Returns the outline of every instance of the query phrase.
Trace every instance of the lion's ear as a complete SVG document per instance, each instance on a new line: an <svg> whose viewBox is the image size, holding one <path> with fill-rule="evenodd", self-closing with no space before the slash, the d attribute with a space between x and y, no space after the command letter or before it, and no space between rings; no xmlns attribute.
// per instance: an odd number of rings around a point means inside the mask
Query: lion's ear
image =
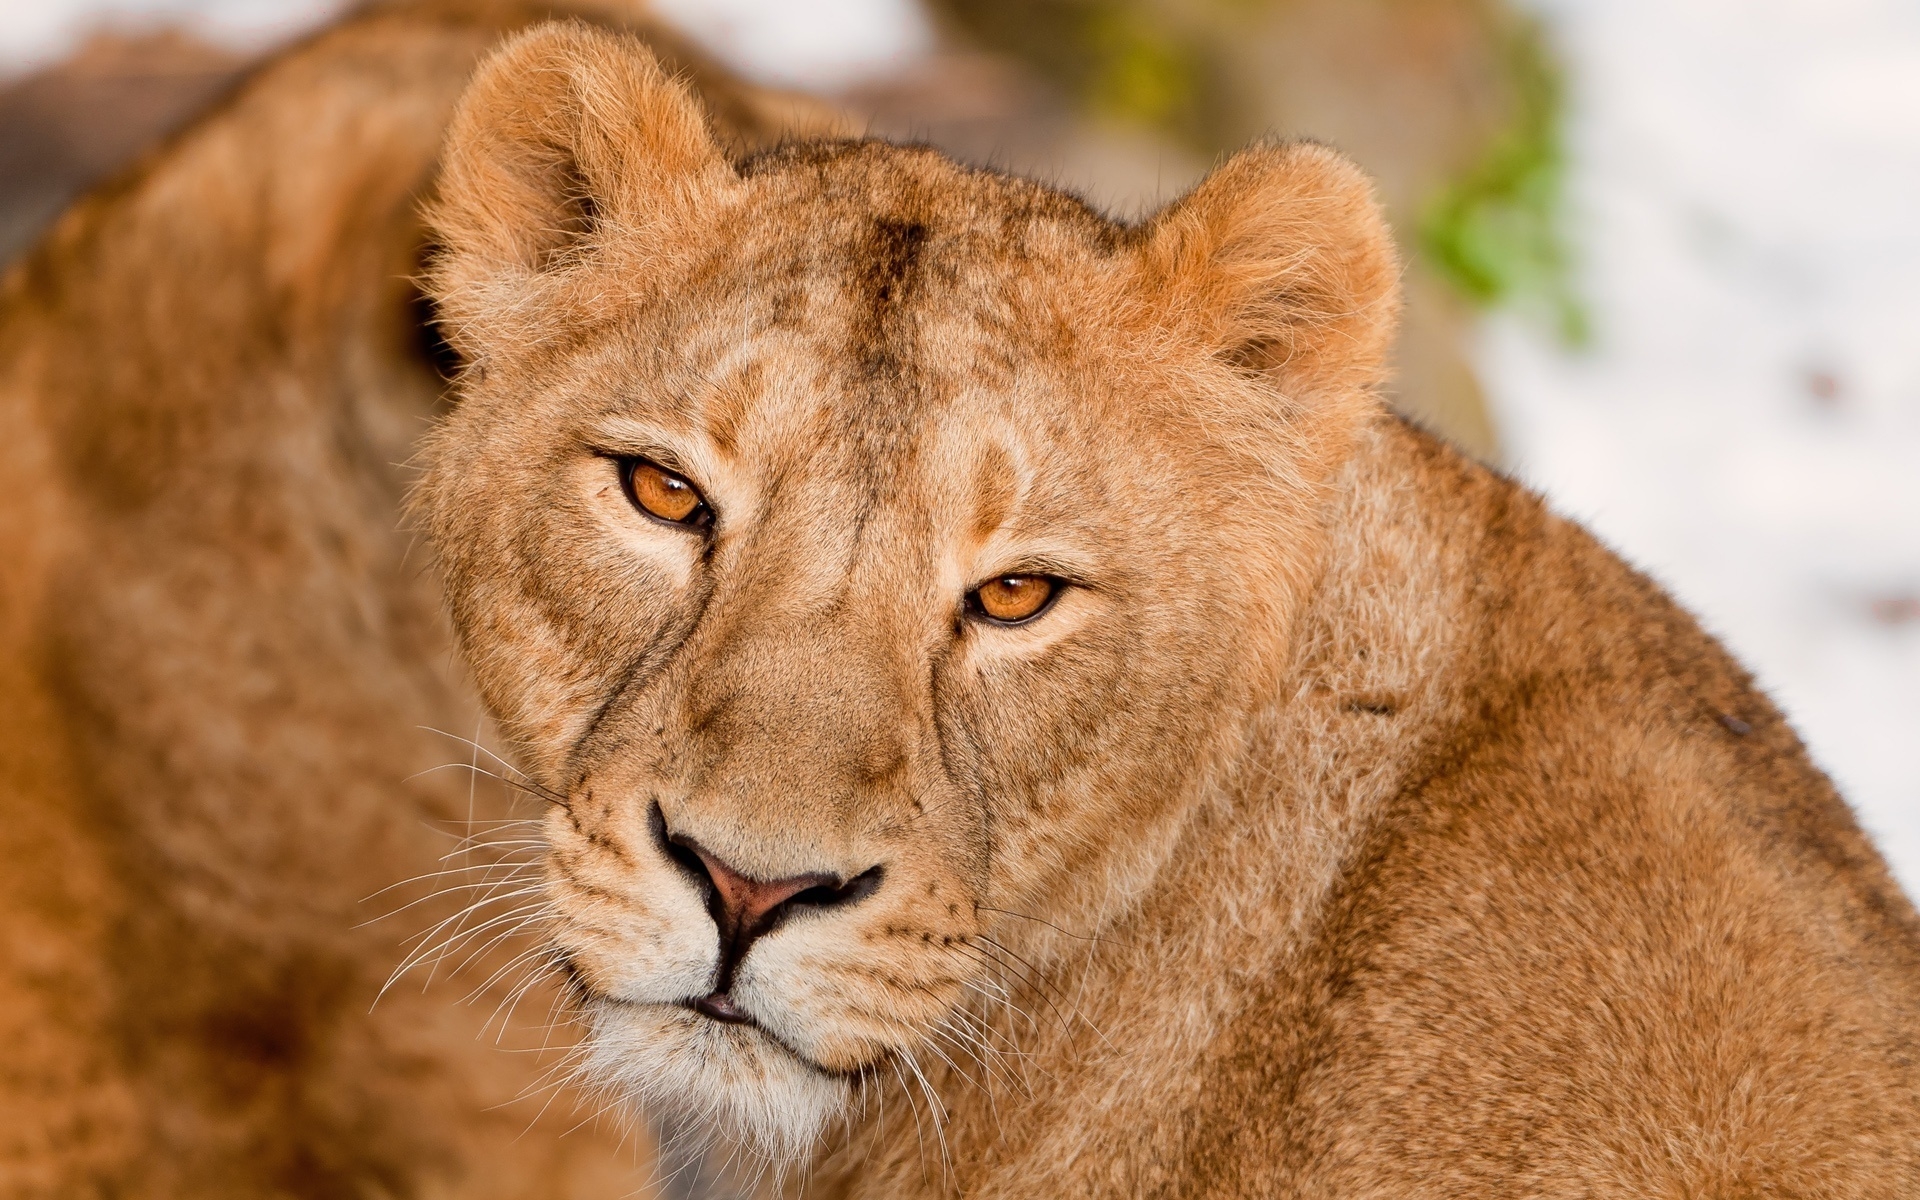
<svg viewBox="0 0 1920 1200"><path fill-rule="evenodd" d="M508 41L479 67L451 122L430 222L438 247L430 285L454 331L504 297L497 292L577 260L597 247L674 236L680 224L735 178L698 104L639 40L570 22L541 25Z"/></svg>
<svg viewBox="0 0 1920 1200"><path fill-rule="evenodd" d="M1148 228L1143 254L1150 309L1159 323L1199 339L1224 361L1272 380L1284 394L1306 401L1315 396L1366 388L1380 380L1399 314L1398 264L1390 233L1367 177L1344 156L1313 142L1263 144L1240 152L1213 172L1198 188L1157 215Z"/></svg>

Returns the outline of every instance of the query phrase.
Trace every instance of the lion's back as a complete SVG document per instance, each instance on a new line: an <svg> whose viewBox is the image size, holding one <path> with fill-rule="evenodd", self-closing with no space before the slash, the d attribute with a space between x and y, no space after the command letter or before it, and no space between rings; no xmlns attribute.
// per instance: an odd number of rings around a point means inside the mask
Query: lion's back
<svg viewBox="0 0 1920 1200"><path fill-rule="evenodd" d="M1228 1039L1226 1105L1284 1093L1283 1118L1255 1133L1335 1195L1912 1195L1920 1180L1920 921L1840 797L1748 674L1671 599L1585 533L1515 486L1414 437L1403 459L1438 511L1472 511L1439 551L1469 584L1451 621L1464 632L1445 710L1371 836L1357 846L1301 978L1248 1005Z"/></svg>
<svg viewBox="0 0 1920 1200"><path fill-rule="evenodd" d="M403 988L367 1011L414 925L364 924L383 910L361 901L398 880L432 871L450 841L430 830L471 816L465 779L419 772L468 755L419 727L474 733L477 709L451 663L435 580L399 526L408 459L444 388L418 324L419 211L448 118L475 62L501 35L545 10L479 1L379 8L276 59L133 172L79 204L7 278L0 304L0 801L0 1029L14 1048L0 1074L0 1174L19 1194L264 1194L278 1191L413 1192L435 1179L471 1194L547 1194L627 1177L633 1160L588 1132L557 1140L571 1119L526 1126L539 1105L495 1111L529 1082L522 1062L473 1037L492 1003L449 1017L456 995ZM770 105L707 74L721 120L742 137L762 136Z"/></svg>

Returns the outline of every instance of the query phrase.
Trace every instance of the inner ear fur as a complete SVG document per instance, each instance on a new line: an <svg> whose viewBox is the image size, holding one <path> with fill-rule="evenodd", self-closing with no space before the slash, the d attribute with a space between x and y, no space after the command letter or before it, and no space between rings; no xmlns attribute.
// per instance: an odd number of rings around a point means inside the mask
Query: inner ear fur
<svg viewBox="0 0 1920 1200"><path fill-rule="evenodd" d="M492 313L525 307L525 290L616 240L630 251L667 237L713 202L713 194L735 178L698 103L680 83L668 76L644 42L575 22L539 26L509 40L479 67L452 120L428 220L438 250L428 275L429 289L457 343Z"/></svg>
<svg viewBox="0 0 1920 1200"><path fill-rule="evenodd" d="M1399 266L1388 227L1365 173L1335 150L1312 142L1274 142L1248 148L1217 168L1198 188L1157 215L1147 229L1145 270L1157 320L1203 342L1222 361L1272 382L1284 394L1299 401L1364 390L1380 382L1399 314Z"/></svg>

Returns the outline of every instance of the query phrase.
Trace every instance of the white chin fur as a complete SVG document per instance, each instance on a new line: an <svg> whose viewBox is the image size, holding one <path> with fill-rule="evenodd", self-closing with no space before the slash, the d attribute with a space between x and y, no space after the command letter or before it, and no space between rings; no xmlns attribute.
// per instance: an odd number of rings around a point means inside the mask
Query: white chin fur
<svg viewBox="0 0 1920 1200"><path fill-rule="evenodd" d="M583 1074L589 1082L626 1102L684 1126L703 1127L715 1137L773 1161L788 1162L804 1157L850 1100L851 1086L806 1064L753 1027L723 1025L674 1006L595 1003L587 1014L590 1034Z"/></svg>

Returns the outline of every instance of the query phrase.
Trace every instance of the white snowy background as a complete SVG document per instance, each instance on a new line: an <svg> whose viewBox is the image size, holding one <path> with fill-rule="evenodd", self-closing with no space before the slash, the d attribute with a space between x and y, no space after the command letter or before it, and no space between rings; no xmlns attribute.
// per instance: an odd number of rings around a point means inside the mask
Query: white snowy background
<svg viewBox="0 0 1920 1200"><path fill-rule="evenodd" d="M1478 358L1511 467L1670 588L1759 675L1887 853L1911 893L1920 895L1920 5L1908 0L1539 0L1571 74L1572 226L1597 335L1589 353L1569 355L1510 318L1488 322Z"/></svg>
<svg viewBox="0 0 1920 1200"><path fill-rule="evenodd" d="M1670 587L1761 676L1884 847L1911 891L1920 889L1920 6L1912 0L1534 0L1570 70L1571 227L1596 338L1576 353L1516 317L1488 320L1476 353L1513 470ZM828 90L907 68L933 44L928 22L912 0L655 0L657 9L745 71L776 83ZM0 0L0 74L21 71L66 51L91 27L181 21L207 36L253 48L293 34L340 7L334 0Z"/></svg>

